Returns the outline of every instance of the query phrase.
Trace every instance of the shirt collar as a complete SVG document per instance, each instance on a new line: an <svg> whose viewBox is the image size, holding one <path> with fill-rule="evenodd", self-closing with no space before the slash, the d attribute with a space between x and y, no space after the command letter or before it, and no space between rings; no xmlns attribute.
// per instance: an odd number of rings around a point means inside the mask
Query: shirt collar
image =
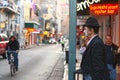
<svg viewBox="0 0 120 80"><path fill-rule="evenodd" d="M93 38L97 36L97 33L96 35L92 36L87 43L87 47L89 45Z"/></svg>

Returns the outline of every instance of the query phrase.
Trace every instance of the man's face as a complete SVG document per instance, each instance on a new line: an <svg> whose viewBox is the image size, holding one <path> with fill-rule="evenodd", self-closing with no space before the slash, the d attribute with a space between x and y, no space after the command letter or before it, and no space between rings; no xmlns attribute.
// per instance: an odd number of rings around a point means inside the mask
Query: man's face
<svg viewBox="0 0 120 80"><path fill-rule="evenodd" d="M111 45L112 43L112 38L110 36L106 36L105 41L105 42L107 45Z"/></svg>
<svg viewBox="0 0 120 80"><path fill-rule="evenodd" d="M92 35L94 32L93 28L91 28L85 27L85 32L86 36L90 37L88 38L92 37Z"/></svg>
<svg viewBox="0 0 120 80"><path fill-rule="evenodd" d="M15 39L13 38L11 38L12 43Z"/></svg>

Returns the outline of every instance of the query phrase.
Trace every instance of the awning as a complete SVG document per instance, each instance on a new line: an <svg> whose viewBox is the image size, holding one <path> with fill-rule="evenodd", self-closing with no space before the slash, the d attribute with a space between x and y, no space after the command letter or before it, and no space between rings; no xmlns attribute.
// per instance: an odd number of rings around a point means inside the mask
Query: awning
<svg viewBox="0 0 120 80"><path fill-rule="evenodd" d="M37 34L41 33L39 32L41 31L36 29L31 33Z"/></svg>
<svg viewBox="0 0 120 80"><path fill-rule="evenodd" d="M26 22L25 23L25 28L33 28L37 29L41 26L40 25L38 22L32 21L28 21Z"/></svg>

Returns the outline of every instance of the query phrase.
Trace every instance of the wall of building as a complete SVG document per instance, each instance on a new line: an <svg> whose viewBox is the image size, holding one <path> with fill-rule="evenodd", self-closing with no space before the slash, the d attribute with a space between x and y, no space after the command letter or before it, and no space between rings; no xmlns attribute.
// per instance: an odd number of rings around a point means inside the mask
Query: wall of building
<svg viewBox="0 0 120 80"><path fill-rule="evenodd" d="M61 28L60 26L62 34L66 36L67 35L68 37L69 31L69 5L68 0L59 0L61 1L58 0L58 5L59 5L57 9L59 10L57 15L61 17Z"/></svg>
<svg viewBox="0 0 120 80"><path fill-rule="evenodd" d="M113 42L117 44L118 46L120 41L119 29L120 31L119 23L120 25L119 21L119 17L118 16L120 15L116 15L115 17L114 15L111 22L112 26L112 30Z"/></svg>
<svg viewBox="0 0 120 80"><path fill-rule="evenodd" d="M120 0L118 0L119 7L118 18L119 18L118 21L119 33L118 32L119 36L119 47L120 45Z"/></svg>
<svg viewBox="0 0 120 80"><path fill-rule="evenodd" d="M62 8L60 4L61 4L61 0L57 0L57 8L56 13L57 19L58 29L58 33L61 32L61 27L62 15L62 11L61 13L62 9Z"/></svg>
<svg viewBox="0 0 120 80"><path fill-rule="evenodd" d="M0 15L0 30L2 30L6 28L7 30L8 28L8 15L3 12L1 12ZM2 25L3 23L4 25ZM5 25L5 24L6 24L7 25Z"/></svg>
<svg viewBox="0 0 120 80"><path fill-rule="evenodd" d="M119 23L119 19L118 15L115 15L111 16L111 27L109 21L110 16L96 16L98 20L100 25L101 25L99 33L100 37L104 40L102 41L105 41L105 37L107 34L111 34L113 38L113 42L118 45L119 45L120 40L119 37L120 39L119 32L119 28L120 30Z"/></svg>
<svg viewBox="0 0 120 80"><path fill-rule="evenodd" d="M30 7L31 3L28 1L24 1L24 17L25 21L29 21L30 19Z"/></svg>
<svg viewBox="0 0 120 80"><path fill-rule="evenodd" d="M119 11L118 14L112 15L107 15L105 16L101 15L97 16L96 14L96 16L94 15L98 20L101 26L100 29L100 33L99 31L100 36L103 40L104 41L105 41L105 37L107 34L111 34L113 38L113 42L118 45L120 46L120 9L119 7ZM119 2L118 1L120 7L120 5L120 0L118 0Z"/></svg>
<svg viewBox="0 0 120 80"><path fill-rule="evenodd" d="M14 3L14 1L10 1L8 2L8 1L5 2L7 3L7 6L8 4L12 3L12 5L13 7L11 7L11 9L10 8L7 8L8 10L5 11L4 9L5 9L4 5L3 5L3 9L0 10L0 22L1 24L0 24L0 27L4 27L4 28L1 28L2 31L0 33L4 33L8 35L8 37L12 35L16 35L17 33L16 33L16 12L15 12L17 10L17 7L16 4ZM9 5L8 7L10 7ZM3 3L4 4L4 3Z"/></svg>
<svg viewBox="0 0 120 80"><path fill-rule="evenodd" d="M18 33L19 32L18 42L19 41L21 49L22 48L23 48L25 44L25 39L24 32L23 27L24 29L24 21L25 23L24 16L24 3L23 5L24 1L25 0L18 0L17 3L17 5L20 9L20 14L17 15L17 24L16 25L19 29Z"/></svg>

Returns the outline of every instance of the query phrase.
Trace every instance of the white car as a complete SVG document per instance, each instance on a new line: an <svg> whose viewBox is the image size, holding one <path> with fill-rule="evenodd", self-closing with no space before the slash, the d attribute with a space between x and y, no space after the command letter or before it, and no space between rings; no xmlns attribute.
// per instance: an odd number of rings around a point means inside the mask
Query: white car
<svg viewBox="0 0 120 80"><path fill-rule="evenodd" d="M56 44L56 39L54 38L50 38L49 43L50 44Z"/></svg>

